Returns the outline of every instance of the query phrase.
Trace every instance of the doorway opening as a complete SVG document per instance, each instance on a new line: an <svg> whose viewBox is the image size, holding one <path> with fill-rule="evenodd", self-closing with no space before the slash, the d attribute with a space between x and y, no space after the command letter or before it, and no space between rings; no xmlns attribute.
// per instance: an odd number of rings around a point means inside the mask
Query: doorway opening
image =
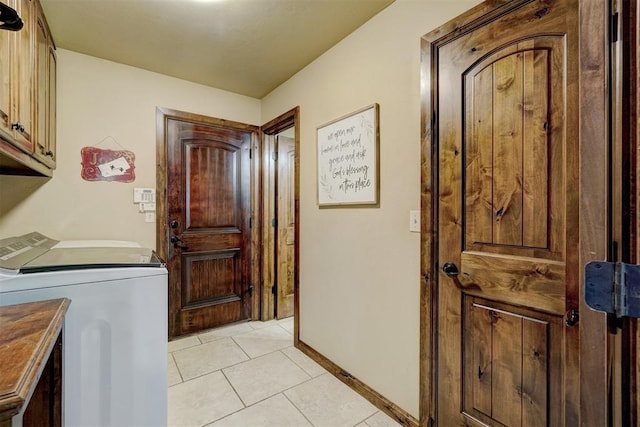
<svg viewBox="0 0 640 427"><path fill-rule="evenodd" d="M261 320L279 319L294 316L294 333L297 337L298 286L299 232L298 212L299 206L299 106L262 125L262 205L262 279L262 301Z"/></svg>

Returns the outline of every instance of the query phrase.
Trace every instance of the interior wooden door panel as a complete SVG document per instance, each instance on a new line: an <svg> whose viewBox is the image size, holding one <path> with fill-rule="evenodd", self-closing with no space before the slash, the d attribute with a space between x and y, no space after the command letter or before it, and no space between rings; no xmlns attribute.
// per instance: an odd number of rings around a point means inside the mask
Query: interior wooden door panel
<svg viewBox="0 0 640 427"><path fill-rule="evenodd" d="M277 265L276 270L278 296L276 305L277 319L293 316L294 312L294 273L295 267L294 260L295 236L295 143L293 138L286 137L279 135L277 139L277 171L277 243Z"/></svg>
<svg viewBox="0 0 640 427"><path fill-rule="evenodd" d="M544 1L514 1L451 35L446 43L438 44L434 102L435 130L434 186L435 216L437 287L435 391L437 425L517 426L576 425L579 402L574 400L578 368L573 361L579 349L577 334L565 334L564 315L578 300L577 280L581 268L575 256L579 249L577 235L579 215L576 205L578 167L577 120L577 20L578 4L576 0Z"/></svg>
<svg viewBox="0 0 640 427"><path fill-rule="evenodd" d="M239 276L239 249L223 251L212 251L202 254L184 256L183 271L183 295L183 308L196 307L211 300L228 299L240 300L240 296L236 292L234 278Z"/></svg>
<svg viewBox="0 0 640 427"><path fill-rule="evenodd" d="M250 211L249 152L252 136L252 132L226 127L169 119L167 125L167 176L169 235L170 246L168 264L170 293L170 315L173 327L172 335L179 335L250 318L250 236L249 225Z"/></svg>
<svg viewBox="0 0 640 427"><path fill-rule="evenodd" d="M486 424L535 426L562 425L559 411L550 411L550 405L561 398L559 383L549 380L562 375L560 347L549 349L549 342L561 340L563 324L559 317L474 297L465 297L464 346L464 412ZM556 418L548 418L550 413Z"/></svg>
<svg viewBox="0 0 640 427"><path fill-rule="evenodd" d="M561 199L552 189L561 189L564 182L562 145L555 142L564 139L563 115L551 115L562 100L561 88L551 86L551 82L564 79L562 37L539 36L513 44L484 59L465 74L464 88L465 102L465 165L466 169L465 192L466 225L465 240L472 245L486 244L548 250L547 258L557 254L563 243L560 232L563 222Z"/></svg>

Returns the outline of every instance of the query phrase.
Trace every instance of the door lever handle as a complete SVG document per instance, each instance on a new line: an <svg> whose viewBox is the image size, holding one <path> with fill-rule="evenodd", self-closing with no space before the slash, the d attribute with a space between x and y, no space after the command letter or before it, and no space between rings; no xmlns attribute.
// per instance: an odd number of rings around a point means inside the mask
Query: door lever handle
<svg viewBox="0 0 640 427"><path fill-rule="evenodd" d="M174 248L180 248L178 249L188 250L188 247L186 246L180 245L179 242L185 243L184 242L180 237L174 235L170 237L170 242L173 244Z"/></svg>
<svg viewBox="0 0 640 427"><path fill-rule="evenodd" d="M459 290L464 291L471 291L469 290L482 291L479 285L473 282L473 281L468 274L464 273L459 278L460 272L457 266L453 263L448 262L443 265L442 270L447 276L451 278L454 284ZM466 284L462 284L461 277L465 283Z"/></svg>

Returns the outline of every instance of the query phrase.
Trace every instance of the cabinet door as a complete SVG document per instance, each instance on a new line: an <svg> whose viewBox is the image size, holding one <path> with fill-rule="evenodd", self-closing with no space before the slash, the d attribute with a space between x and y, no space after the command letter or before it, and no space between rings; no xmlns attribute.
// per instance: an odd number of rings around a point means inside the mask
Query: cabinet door
<svg viewBox="0 0 640 427"><path fill-rule="evenodd" d="M19 0L16 7L24 23L24 27L16 33L16 48L14 52L14 71L15 81L12 81L13 107L14 115L11 116L10 120L14 126L14 137L20 148L32 154L34 150L33 137L33 91L34 83L33 79L34 67L34 51L32 42L34 23L34 0Z"/></svg>
<svg viewBox="0 0 640 427"><path fill-rule="evenodd" d="M53 169L55 169L56 161L56 122L57 118L56 114L57 102L57 61L55 49L51 39L48 50L49 54L48 59L48 76L49 80L48 85L48 90L49 94L48 99L48 137L49 135L47 153L49 161L48 165Z"/></svg>
<svg viewBox="0 0 640 427"><path fill-rule="evenodd" d="M35 147L34 156L49 167L53 167L53 151L51 148L51 140L49 120L50 115L49 111L51 107L49 97L49 90L50 78L49 74L50 58L50 37L44 16L40 7L38 7L36 18L35 50L36 72L36 85L35 89L36 97L36 101L34 106L36 115L35 116L36 131L34 137Z"/></svg>
<svg viewBox="0 0 640 427"><path fill-rule="evenodd" d="M9 31L0 31L0 135L9 136L12 134L10 124L10 118L11 100L10 95L11 69L10 65L11 45L14 39L14 33ZM6 0L0 0L0 3L7 4L13 7L13 2Z"/></svg>

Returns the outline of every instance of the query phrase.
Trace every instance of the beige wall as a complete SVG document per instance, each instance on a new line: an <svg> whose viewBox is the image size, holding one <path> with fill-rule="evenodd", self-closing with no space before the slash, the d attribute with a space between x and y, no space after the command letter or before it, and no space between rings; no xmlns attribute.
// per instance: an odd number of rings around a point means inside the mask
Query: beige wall
<svg viewBox="0 0 640 427"><path fill-rule="evenodd" d="M137 241L148 247L155 247L155 223L145 223L143 214L138 213L133 201L133 187L155 187L156 106L164 107L252 124L260 125L260 101L255 99L207 87L65 50L58 49L58 131L57 168L52 179L0 176L0 236L11 236L37 230L59 239L116 239ZM88 182L81 179L80 151L83 146L96 146L107 149L126 149L135 152L135 183L104 182Z"/></svg>
<svg viewBox="0 0 640 427"><path fill-rule="evenodd" d="M478 3L474 1L397 0L397 1L266 97L262 103L262 117L265 122L299 104L301 117L300 142L301 182L300 191L300 327L302 340L414 416L418 417L419 351L419 234L409 232L409 210L420 208L420 37L426 33ZM316 202L315 127L375 102L380 103L380 208L318 209Z"/></svg>

